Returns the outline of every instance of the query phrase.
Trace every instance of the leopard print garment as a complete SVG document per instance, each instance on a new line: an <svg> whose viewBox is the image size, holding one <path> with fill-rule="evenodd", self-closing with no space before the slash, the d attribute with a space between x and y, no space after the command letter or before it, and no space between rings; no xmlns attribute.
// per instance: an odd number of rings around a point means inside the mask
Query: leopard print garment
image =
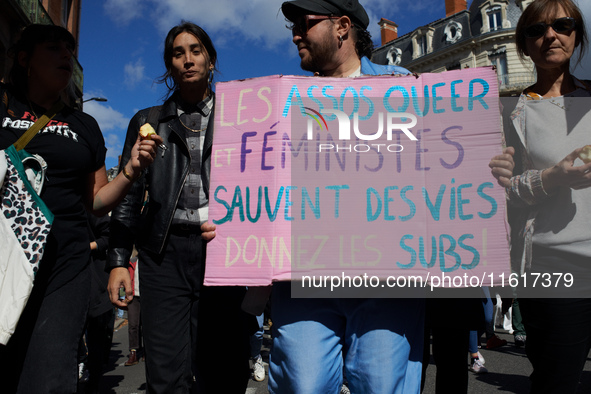
<svg viewBox="0 0 591 394"><path fill-rule="evenodd" d="M24 182L19 175L17 169L13 164L13 159L5 152L0 151L0 154L6 155L7 165L7 171L3 183L0 188L1 208L4 215L9 222L14 233L35 273L37 272L39 263L43 255L45 244L50 231L52 218L47 218L43 213L39 205L31 196L29 189L27 189Z"/></svg>

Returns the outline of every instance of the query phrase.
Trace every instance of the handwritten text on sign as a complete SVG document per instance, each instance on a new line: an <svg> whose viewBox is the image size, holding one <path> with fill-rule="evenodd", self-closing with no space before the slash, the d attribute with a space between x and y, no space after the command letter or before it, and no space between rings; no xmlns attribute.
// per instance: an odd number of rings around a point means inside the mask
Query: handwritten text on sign
<svg viewBox="0 0 591 394"><path fill-rule="evenodd" d="M509 262L505 222L504 190L497 185L488 168L489 159L501 151L500 122L495 72L488 68L406 77L383 76L348 79L276 76L218 84L210 195L209 220L218 226L217 236L208 246L206 285L266 285L275 280L296 279L306 275L355 275L367 273L381 277L404 274L425 276L429 274L470 275L508 271Z"/></svg>

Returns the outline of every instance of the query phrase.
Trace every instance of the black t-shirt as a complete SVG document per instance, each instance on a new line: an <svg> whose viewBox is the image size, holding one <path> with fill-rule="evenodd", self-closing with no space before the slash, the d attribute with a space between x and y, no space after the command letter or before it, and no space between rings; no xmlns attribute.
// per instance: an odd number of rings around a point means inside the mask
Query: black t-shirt
<svg viewBox="0 0 591 394"><path fill-rule="evenodd" d="M89 175L104 166L106 150L103 136L97 123L92 116L65 106L29 143L25 148L26 152L40 154L48 164L44 186L40 196L55 217L52 229L45 253L35 280L35 286L46 283L49 292L61 287L87 266L90 257L89 238L84 201ZM37 116L41 116L46 112L43 108L20 101L8 90L6 85L0 84L0 149L5 149L16 141L35 121Z"/></svg>

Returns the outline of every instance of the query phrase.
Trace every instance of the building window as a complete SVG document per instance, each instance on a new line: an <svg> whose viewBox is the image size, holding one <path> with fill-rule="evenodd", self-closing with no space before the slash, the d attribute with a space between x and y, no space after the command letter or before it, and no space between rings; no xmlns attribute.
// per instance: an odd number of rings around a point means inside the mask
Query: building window
<svg viewBox="0 0 591 394"><path fill-rule="evenodd" d="M509 0L486 0L479 6L482 18L481 34L497 31L503 29L507 29L511 28L511 23L508 17L507 11L508 13Z"/></svg>
<svg viewBox="0 0 591 394"><path fill-rule="evenodd" d="M450 44L454 44L462 38L462 26L459 22L455 21L450 21L446 26L444 30L445 41Z"/></svg>
<svg viewBox="0 0 591 394"><path fill-rule="evenodd" d="M495 6L488 10L487 12L489 24L489 31L493 31L498 30L502 28L501 7L499 6Z"/></svg>
<svg viewBox="0 0 591 394"><path fill-rule="evenodd" d="M506 56L505 54L501 54L490 57L491 65L495 66L497 70L497 75L500 76L507 75L508 73L507 61Z"/></svg>
<svg viewBox="0 0 591 394"><path fill-rule="evenodd" d="M64 26L68 26L68 22L70 14L70 12L72 4L72 0L63 0L62 3L62 19Z"/></svg>
<svg viewBox="0 0 591 394"><path fill-rule="evenodd" d="M503 88L509 84L509 77L506 52L506 47L496 47L494 50L488 53L489 58L491 65L495 66L498 80L501 88Z"/></svg>
<svg viewBox="0 0 591 394"><path fill-rule="evenodd" d="M412 43L413 49L412 54L412 58L415 59L428 54L428 53L432 52L432 45L434 30L432 27L424 27L416 30L412 33Z"/></svg>
<svg viewBox="0 0 591 394"><path fill-rule="evenodd" d="M393 47L391 47L388 51L386 57L388 61L388 65L400 65L402 60L402 53L401 49Z"/></svg>
<svg viewBox="0 0 591 394"><path fill-rule="evenodd" d="M418 52L419 56L423 56L423 55L427 54L427 39L426 35L421 35L423 36L418 37Z"/></svg>

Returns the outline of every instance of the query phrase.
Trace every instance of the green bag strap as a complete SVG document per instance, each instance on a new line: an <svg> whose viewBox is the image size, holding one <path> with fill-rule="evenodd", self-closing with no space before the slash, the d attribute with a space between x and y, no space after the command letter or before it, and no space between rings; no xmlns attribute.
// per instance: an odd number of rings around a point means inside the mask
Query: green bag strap
<svg viewBox="0 0 591 394"><path fill-rule="evenodd" d="M59 100L43 115L13 144L18 152L19 151L25 148L25 147L36 134L47 125L48 122L64 107L64 103L60 100Z"/></svg>

